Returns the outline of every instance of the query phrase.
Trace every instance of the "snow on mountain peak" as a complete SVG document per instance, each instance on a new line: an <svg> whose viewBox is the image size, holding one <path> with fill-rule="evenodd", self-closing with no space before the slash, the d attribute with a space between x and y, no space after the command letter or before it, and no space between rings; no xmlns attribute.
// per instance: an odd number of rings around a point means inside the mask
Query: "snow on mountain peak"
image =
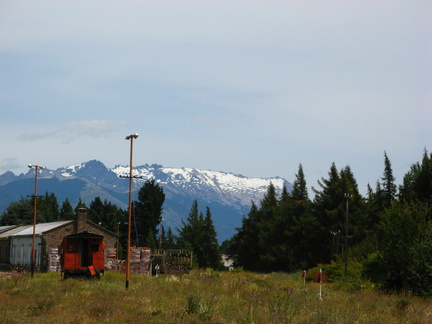
<svg viewBox="0 0 432 324"><path fill-rule="evenodd" d="M274 186L277 193L281 193L284 186L289 190L291 185L285 180L279 177L269 178L250 178L240 175L219 171L203 170L192 168L181 168L165 167L157 165L146 165L133 168L133 176L138 176L143 178L134 180L137 186L151 179L155 179L159 184L166 188L173 188L180 189L184 191L194 192L198 196L202 195L208 197L209 191L214 192L213 199L220 200L226 200L237 201L245 204L249 204L251 200L260 201L265 193L271 182ZM117 166L110 170L119 175L129 175L130 169L126 166ZM227 197L228 192L231 198Z"/></svg>

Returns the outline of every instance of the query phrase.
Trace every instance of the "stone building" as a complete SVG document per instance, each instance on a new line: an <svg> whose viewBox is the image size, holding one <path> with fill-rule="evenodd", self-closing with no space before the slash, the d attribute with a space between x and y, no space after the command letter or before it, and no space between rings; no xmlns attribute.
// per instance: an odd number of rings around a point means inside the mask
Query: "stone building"
<svg viewBox="0 0 432 324"><path fill-rule="evenodd" d="M99 225L87 220L87 209L83 208L77 210L76 220L74 220L35 224L35 234L36 268L42 271L58 271L59 247L64 237L68 235L80 233L85 231L103 236L107 248L115 248L118 238L116 234L107 230ZM31 261L33 241L33 225L26 225L24 226L13 226L8 229L4 228L0 228L0 263L6 263L14 266L31 267Z"/></svg>

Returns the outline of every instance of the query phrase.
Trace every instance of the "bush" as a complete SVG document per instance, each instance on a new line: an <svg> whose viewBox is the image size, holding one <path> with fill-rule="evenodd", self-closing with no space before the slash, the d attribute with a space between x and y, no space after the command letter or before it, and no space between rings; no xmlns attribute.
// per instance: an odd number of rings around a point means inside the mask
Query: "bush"
<svg viewBox="0 0 432 324"><path fill-rule="evenodd" d="M319 273L321 268L324 274L328 276L327 282L335 283L341 284L341 287L347 287L346 283L350 283L349 288L357 290L363 285L365 285L365 281L362 277L363 268L362 264L356 260L352 259L348 259L347 275L345 278L345 263L342 258L338 258L329 264L320 264L316 267L309 270L307 280L310 281L315 280L315 273Z"/></svg>
<svg viewBox="0 0 432 324"><path fill-rule="evenodd" d="M410 205L402 204L395 204L383 213L383 218L380 224L381 238L381 244L379 253L373 254L364 262L364 276L376 283L386 292L409 292L418 296L432 296L432 223L429 213L429 206L419 203Z"/></svg>

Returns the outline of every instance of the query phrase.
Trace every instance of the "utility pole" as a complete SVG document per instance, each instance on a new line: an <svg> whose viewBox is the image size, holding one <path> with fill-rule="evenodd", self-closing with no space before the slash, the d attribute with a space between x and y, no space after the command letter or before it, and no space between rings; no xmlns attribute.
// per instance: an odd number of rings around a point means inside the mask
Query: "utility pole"
<svg viewBox="0 0 432 324"><path fill-rule="evenodd" d="M29 164L28 167L31 168L35 168L35 176L34 191L34 195L29 197L33 197L34 201L33 212L33 228L32 243L32 247L31 268L31 278L33 278L34 274L34 269L36 261L36 233L37 211L37 199L39 196L37 195L38 187L38 168L43 169L43 167L42 166Z"/></svg>
<svg viewBox="0 0 432 324"><path fill-rule="evenodd" d="M345 273L344 271L345 278L347 277L348 259L348 216L349 204L349 200L352 196L351 194L347 193L344 194L346 201L346 213L345 232Z"/></svg>
<svg viewBox="0 0 432 324"><path fill-rule="evenodd" d="M128 214L128 226L127 249L126 272L126 280L125 287L127 290L129 286L130 274L130 254L131 254L130 250L131 236L132 202L132 179L134 178L132 174L133 169L132 165L133 149L133 140L138 138L138 134L134 133L136 134L129 135L125 137L126 140L130 140L130 169L129 176L119 176L125 178L129 178L129 191Z"/></svg>

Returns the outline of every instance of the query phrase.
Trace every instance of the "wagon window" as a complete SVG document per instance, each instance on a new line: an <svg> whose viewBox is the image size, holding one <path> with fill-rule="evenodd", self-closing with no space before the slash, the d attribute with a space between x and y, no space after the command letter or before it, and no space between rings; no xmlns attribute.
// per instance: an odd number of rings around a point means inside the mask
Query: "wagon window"
<svg viewBox="0 0 432 324"><path fill-rule="evenodd" d="M91 244L91 252L97 252L99 247L99 245L97 244Z"/></svg>
<svg viewBox="0 0 432 324"><path fill-rule="evenodd" d="M69 244L68 247L68 252L75 253L73 252L78 252L78 250L77 245L73 244Z"/></svg>

